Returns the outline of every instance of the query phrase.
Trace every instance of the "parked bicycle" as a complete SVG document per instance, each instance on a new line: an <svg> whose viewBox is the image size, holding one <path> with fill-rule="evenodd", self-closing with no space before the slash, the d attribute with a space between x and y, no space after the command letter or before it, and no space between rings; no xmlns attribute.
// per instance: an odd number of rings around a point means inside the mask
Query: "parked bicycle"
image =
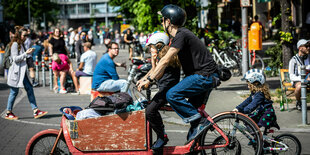
<svg viewBox="0 0 310 155"><path fill-rule="evenodd" d="M238 76L242 73L241 70L241 60L240 60L238 55L236 55L238 50L239 50L238 46L235 46L235 42L231 41L229 41L229 46L224 49L220 49L218 48L218 44L219 44L217 39L213 40L211 40L211 42L209 45L209 49L212 54L213 58L217 64L223 65L225 67L229 69L230 69L233 74Z"/></svg>
<svg viewBox="0 0 310 155"><path fill-rule="evenodd" d="M240 47L238 44L237 40L231 39L227 40L229 46L223 49L218 49L219 44L217 39L213 39L215 40L211 40L211 42L209 45L210 52L212 53L214 59L217 63L222 65L230 69L234 76L240 76L242 73L242 51ZM250 51L249 54L249 65L250 69L255 68L263 70L265 69L265 65L263 60L261 56L257 55L255 51Z"/></svg>

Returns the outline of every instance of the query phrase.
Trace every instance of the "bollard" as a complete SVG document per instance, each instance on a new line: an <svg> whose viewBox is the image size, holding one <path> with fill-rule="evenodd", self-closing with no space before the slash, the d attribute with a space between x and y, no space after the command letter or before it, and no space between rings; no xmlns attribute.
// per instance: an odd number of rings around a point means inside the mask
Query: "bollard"
<svg viewBox="0 0 310 155"><path fill-rule="evenodd" d="M35 61L35 67L36 71L35 76L36 81L39 82L39 67L38 60L38 56L34 57L36 58Z"/></svg>
<svg viewBox="0 0 310 155"><path fill-rule="evenodd" d="M52 65L52 61L50 56L49 59L49 72L50 84L49 82L50 86L50 90L53 90L53 78Z"/></svg>
<svg viewBox="0 0 310 155"><path fill-rule="evenodd" d="M45 62L43 54L42 57L42 61L41 59L42 67L41 65L42 69L42 84L44 88L46 85L45 78L46 80L45 73Z"/></svg>
<svg viewBox="0 0 310 155"><path fill-rule="evenodd" d="M307 89L306 91L307 87L306 89L307 86L305 82L306 75L305 66L306 65L302 65L301 68L301 100L302 106L301 104L302 110L302 124L305 125L307 124L307 110L306 95L307 95L306 93Z"/></svg>

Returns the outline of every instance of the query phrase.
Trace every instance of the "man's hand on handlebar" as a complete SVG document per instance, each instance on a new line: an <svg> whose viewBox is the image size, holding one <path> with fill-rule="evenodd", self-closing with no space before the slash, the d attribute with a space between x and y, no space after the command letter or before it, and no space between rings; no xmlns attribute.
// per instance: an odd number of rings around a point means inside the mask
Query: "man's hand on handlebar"
<svg viewBox="0 0 310 155"><path fill-rule="evenodd" d="M236 109L231 110L234 112L238 112L238 109L234 108Z"/></svg>
<svg viewBox="0 0 310 155"><path fill-rule="evenodd" d="M140 90L145 89L149 87L150 83L150 81L148 80L142 80L144 81L139 80L136 85L138 89L138 91L142 91Z"/></svg>

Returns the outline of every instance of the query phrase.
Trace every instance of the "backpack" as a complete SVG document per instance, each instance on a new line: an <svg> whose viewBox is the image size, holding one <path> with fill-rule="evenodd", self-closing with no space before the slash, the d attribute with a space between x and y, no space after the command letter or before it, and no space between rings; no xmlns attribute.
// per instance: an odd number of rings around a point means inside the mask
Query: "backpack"
<svg viewBox="0 0 310 155"><path fill-rule="evenodd" d="M9 44L8 44L5 49L4 57L3 60L2 65L4 69L9 69L10 65L11 67L12 61L10 55L11 55L10 48Z"/></svg>
<svg viewBox="0 0 310 155"><path fill-rule="evenodd" d="M133 103L133 99L132 98L129 94L124 92L119 92L121 93L116 93L109 96L99 96L94 99L86 109L90 109L89 108L93 109L97 112L101 114L105 114L109 112L114 112L114 110L126 109L127 106L132 104Z"/></svg>

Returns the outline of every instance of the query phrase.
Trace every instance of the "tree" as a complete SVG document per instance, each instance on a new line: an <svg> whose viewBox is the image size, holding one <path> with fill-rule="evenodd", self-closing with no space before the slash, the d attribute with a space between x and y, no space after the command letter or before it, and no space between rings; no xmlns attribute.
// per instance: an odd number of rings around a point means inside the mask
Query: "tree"
<svg viewBox="0 0 310 155"><path fill-rule="evenodd" d="M28 23L28 1L26 0L2 0L2 2L1 3L4 9L4 16L5 20L14 20L16 24L21 25ZM45 13L46 17L46 21L49 21L55 23L57 20L57 15L59 11L58 5L56 3L52 2L49 0L31 0L30 3L30 7L31 17L32 17L36 20L38 25L42 20L43 22L43 13Z"/></svg>
<svg viewBox="0 0 310 155"><path fill-rule="evenodd" d="M186 27L190 28L191 30L195 31L194 27L195 28L197 28L197 13L195 0L184 0L180 1L166 0L111 0L110 2L109 0L109 5L116 6L120 6L120 8L119 12L123 14L127 19L131 19L131 24L135 25L136 28L140 31L145 31L152 32L156 30L162 30L159 14L158 16L157 11L160 11L165 5L170 4L174 4L184 8L187 13L187 20Z"/></svg>
<svg viewBox="0 0 310 155"><path fill-rule="evenodd" d="M281 12L282 17L281 18L281 29L282 29L280 33L282 46L283 58L283 68L288 68L290 59L292 58L293 54L292 36L291 31L291 24L292 18L290 14L291 14L291 0L280 0Z"/></svg>

